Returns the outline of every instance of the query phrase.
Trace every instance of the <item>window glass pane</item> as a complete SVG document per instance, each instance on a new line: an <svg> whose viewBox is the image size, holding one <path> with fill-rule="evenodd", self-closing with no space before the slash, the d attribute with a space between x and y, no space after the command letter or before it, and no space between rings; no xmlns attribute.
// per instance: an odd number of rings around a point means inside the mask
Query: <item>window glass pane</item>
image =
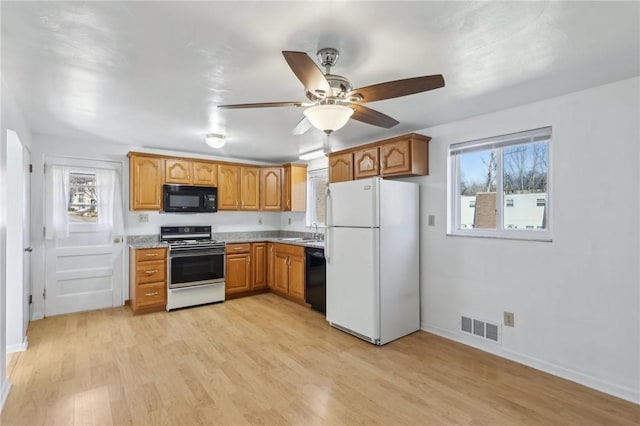
<svg viewBox="0 0 640 426"><path fill-rule="evenodd" d="M540 229L546 229L547 182L548 164L548 141L539 142L507 147L503 148L503 180L505 207L503 216L505 229L531 230Z"/></svg>
<svg viewBox="0 0 640 426"><path fill-rule="evenodd" d="M96 194L96 175L83 173L70 173L69 178L69 186L68 219L70 223L97 223L98 218L98 214Z"/></svg>
<svg viewBox="0 0 640 426"><path fill-rule="evenodd" d="M314 222L319 225L323 225L325 221L325 212L326 190L328 182L328 169L320 169L318 170L310 171L308 174L307 187L307 202L306 225L311 227Z"/></svg>
<svg viewBox="0 0 640 426"><path fill-rule="evenodd" d="M316 192L315 196L316 200L316 204L315 208L316 214L316 222L320 224L325 224L325 215L326 207L325 209L326 195L326 189L328 181L327 176L316 180Z"/></svg>
<svg viewBox="0 0 640 426"><path fill-rule="evenodd" d="M459 183L460 229L472 228L489 229L496 229L496 149L490 149L462 154L458 155L459 161Z"/></svg>

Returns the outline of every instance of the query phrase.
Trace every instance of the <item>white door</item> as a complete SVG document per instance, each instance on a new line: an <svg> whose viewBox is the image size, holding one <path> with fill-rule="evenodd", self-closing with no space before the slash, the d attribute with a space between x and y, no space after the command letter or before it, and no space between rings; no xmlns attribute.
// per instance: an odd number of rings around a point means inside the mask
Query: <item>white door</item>
<svg viewBox="0 0 640 426"><path fill-rule="evenodd" d="M25 146L23 149L23 173L24 177L23 186L23 218L22 225L23 247L23 306L24 304L23 328L25 336L29 321L32 316L32 306L30 302L30 295L32 290L31 281L31 237L30 231L31 219L30 211L31 207L31 153Z"/></svg>
<svg viewBox="0 0 640 426"><path fill-rule="evenodd" d="M119 306L123 304L123 259L122 226L122 192L120 187L122 164L114 162L60 158L47 159L45 176L47 188L46 199L46 249L45 316L49 316ZM101 222L111 214L117 223L110 227ZM106 170L114 172L117 177L114 181L103 177ZM105 199L112 196L117 208ZM54 188L59 188L67 184L63 192Z"/></svg>
<svg viewBox="0 0 640 426"><path fill-rule="evenodd" d="M379 226L378 215L378 184L379 178L363 179L329 184L327 195L327 209L326 226L332 226L363 227L375 227Z"/></svg>

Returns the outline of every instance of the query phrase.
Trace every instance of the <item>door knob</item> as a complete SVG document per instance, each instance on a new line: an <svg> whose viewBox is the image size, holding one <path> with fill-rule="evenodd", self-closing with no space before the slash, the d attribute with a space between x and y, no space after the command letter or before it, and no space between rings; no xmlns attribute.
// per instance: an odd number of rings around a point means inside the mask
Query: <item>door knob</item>
<svg viewBox="0 0 640 426"><path fill-rule="evenodd" d="M28 247L24 249L24 252L29 252L30 254L33 250L32 247Z"/></svg>

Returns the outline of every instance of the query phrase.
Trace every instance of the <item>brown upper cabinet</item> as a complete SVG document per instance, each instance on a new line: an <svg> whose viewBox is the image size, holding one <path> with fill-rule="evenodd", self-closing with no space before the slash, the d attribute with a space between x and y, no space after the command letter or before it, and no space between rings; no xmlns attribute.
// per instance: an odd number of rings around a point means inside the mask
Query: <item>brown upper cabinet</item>
<svg viewBox="0 0 640 426"><path fill-rule="evenodd" d="M164 182L171 184L200 185L198 186L217 186L217 164L209 161L199 161L177 158L167 158L165 161Z"/></svg>
<svg viewBox="0 0 640 426"><path fill-rule="evenodd" d="M147 156L135 154L130 154L130 210L160 210L162 206L162 190L164 166L164 159L156 156Z"/></svg>
<svg viewBox="0 0 640 426"><path fill-rule="evenodd" d="M375 176L379 175L379 147L374 147L372 148L365 149L354 152L354 178L357 179Z"/></svg>
<svg viewBox="0 0 640 426"><path fill-rule="evenodd" d="M281 211L283 198L282 193L282 179L283 169L280 167L272 167L268 168L262 168L260 172L261 173L260 210L267 211Z"/></svg>
<svg viewBox="0 0 640 426"><path fill-rule="evenodd" d="M306 192L307 166L300 164L287 164L283 166L284 177L282 199L282 209L285 211L293 211L302 212L306 211Z"/></svg>
<svg viewBox="0 0 640 426"><path fill-rule="evenodd" d="M391 177L400 177L428 175L428 144L431 138L427 136L412 133L372 143L329 154L329 181L333 183L337 182L374 176ZM349 168L349 158L351 158L351 168Z"/></svg>
<svg viewBox="0 0 640 426"><path fill-rule="evenodd" d="M192 164L193 169L192 182L193 185L211 186L217 186L218 169L218 165L216 163L209 161L193 161Z"/></svg>
<svg viewBox="0 0 640 426"><path fill-rule="evenodd" d="M300 164L289 164L282 166L255 166L244 164L212 161L201 159L179 158L145 153L129 152L130 166L130 210L162 210L162 184L175 184L218 187L218 210L269 211L306 211L306 194L307 166Z"/></svg>
<svg viewBox="0 0 640 426"><path fill-rule="evenodd" d="M329 182L333 183L352 180L354 179L353 170L353 151L342 153L340 152L329 154Z"/></svg>
<svg viewBox="0 0 640 426"><path fill-rule="evenodd" d="M260 167L244 167L226 164L221 164L218 168L218 210L259 210L259 199Z"/></svg>

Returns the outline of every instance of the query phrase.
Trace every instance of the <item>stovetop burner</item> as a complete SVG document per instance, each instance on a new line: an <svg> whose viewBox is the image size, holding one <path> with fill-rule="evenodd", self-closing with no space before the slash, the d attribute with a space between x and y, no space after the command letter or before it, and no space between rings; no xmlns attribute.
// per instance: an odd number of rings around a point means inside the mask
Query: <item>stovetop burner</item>
<svg viewBox="0 0 640 426"><path fill-rule="evenodd" d="M161 241L165 242L169 244L170 249L199 248L211 248L224 247L226 243L213 240L212 237L211 226L161 226Z"/></svg>

